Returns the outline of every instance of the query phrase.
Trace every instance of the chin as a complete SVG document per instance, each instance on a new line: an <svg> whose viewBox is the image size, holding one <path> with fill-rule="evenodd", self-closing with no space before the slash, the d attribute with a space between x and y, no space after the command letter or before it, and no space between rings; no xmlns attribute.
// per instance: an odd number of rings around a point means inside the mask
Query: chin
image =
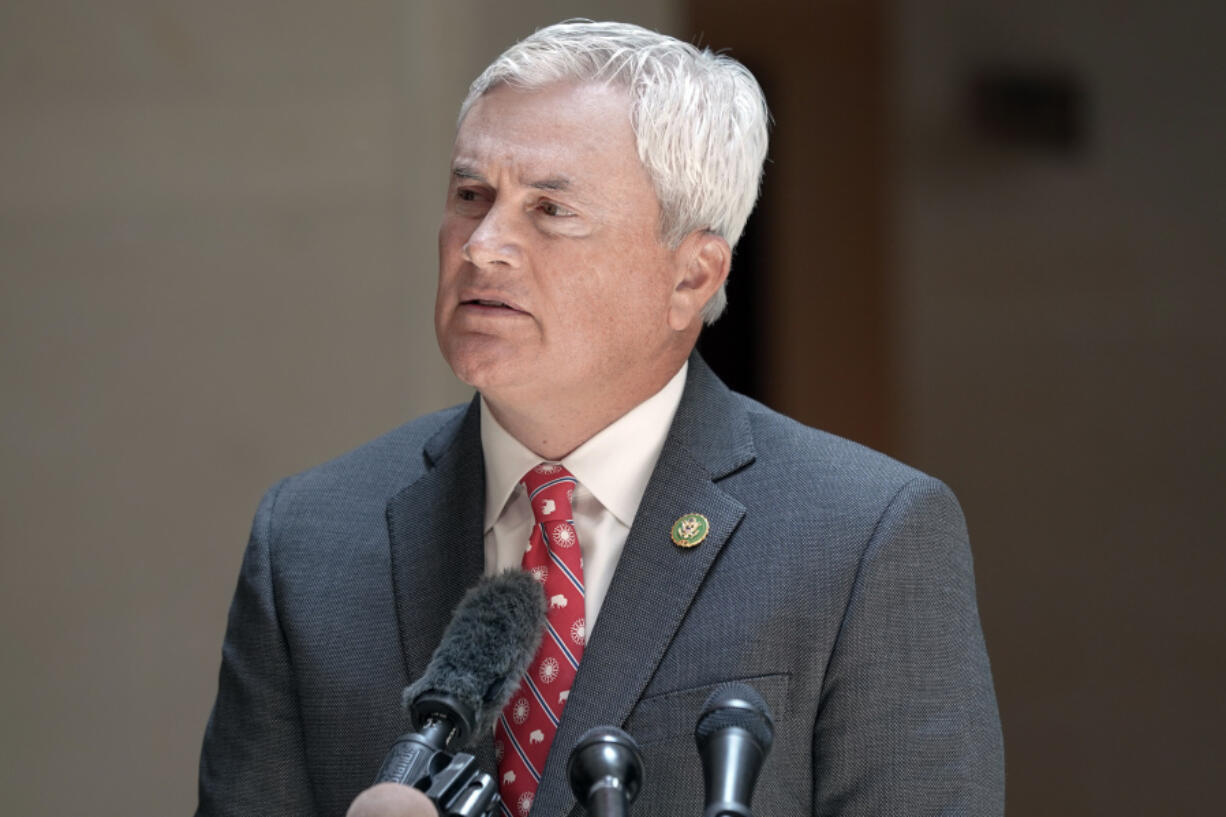
<svg viewBox="0 0 1226 817"><path fill-rule="evenodd" d="M516 382L521 379L515 374L520 368L517 364L517 355L503 344L489 338L471 337L439 341L445 359L458 379L481 392Z"/></svg>

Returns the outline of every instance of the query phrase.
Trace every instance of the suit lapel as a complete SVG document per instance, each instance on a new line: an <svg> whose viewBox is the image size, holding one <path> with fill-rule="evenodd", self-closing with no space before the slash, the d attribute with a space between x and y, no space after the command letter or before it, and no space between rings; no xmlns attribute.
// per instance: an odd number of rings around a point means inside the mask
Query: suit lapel
<svg viewBox="0 0 1226 817"><path fill-rule="evenodd" d="M479 435L479 413L475 399L468 409L443 426L424 446L426 470L419 478L391 499L387 507L393 590L407 679L413 680L420 677L464 591L477 582L483 571L484 468Z"/></svg>
<svg viewBox="0 0 1226 817"><path fill-rule="evenodd" d="M554 817L569 813L576 805L565 774L569 752L585 730L597 725L623 725L655 671L709 569L745 514L745 507L715 484L717 480L752 461L754 455L747 418L734 397L695 354L691 359L686 389L668 438L646 490L582 660L534 802L533 814ZM710 521L707 538L694 548L678 548L669 537L674 522L686 513L701 513Z"/></svg>

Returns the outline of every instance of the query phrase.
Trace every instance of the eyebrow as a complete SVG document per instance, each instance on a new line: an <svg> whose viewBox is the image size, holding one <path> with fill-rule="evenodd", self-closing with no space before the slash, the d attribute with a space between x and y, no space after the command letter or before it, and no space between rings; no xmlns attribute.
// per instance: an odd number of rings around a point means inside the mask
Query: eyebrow
<svg viewBox="0 0 1226 817"><path fill-rule="evenodd" d="M569 191L572 187L572 182L566 177L560 175L526 183L530 188L552 191ZM452 175L454 179L475 181L485 184L489 184L487 179L468 165L456 165L452 170Z"/></svg>
<svg viewBox="0 0 1226 817"><path fill-rule="evenodd" d="M471 180L484 183L488 183L486 179L480 174L466 165L458 165L452 168L452 177L461 180Z"/></svg>
<svg viewBox="0 0 1226 817"><path fill-rule="evenodd" d="M571 189L571 184L570 180L564 177L551 177L538 181L530 182L528 186L537 189L555 191L567 191Z"/></svg>

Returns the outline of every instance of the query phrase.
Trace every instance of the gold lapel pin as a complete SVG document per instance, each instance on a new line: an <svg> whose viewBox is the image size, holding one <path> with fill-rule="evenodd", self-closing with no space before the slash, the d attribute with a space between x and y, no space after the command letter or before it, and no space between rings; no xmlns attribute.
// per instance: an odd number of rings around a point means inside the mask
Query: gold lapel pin
<svg viewBox="0 0 1226 817"><path fill-rule="evenodd" d="M690 513L682 516L672 525L671 534L672 542L679 547L686 548L694 547L704 541L709 531L709 521L704 515L697 513Z"/></svg>

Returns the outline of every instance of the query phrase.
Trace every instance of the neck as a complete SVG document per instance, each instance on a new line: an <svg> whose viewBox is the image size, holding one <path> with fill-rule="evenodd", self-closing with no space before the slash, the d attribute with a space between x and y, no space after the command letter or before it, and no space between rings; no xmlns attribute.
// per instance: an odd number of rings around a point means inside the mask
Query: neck
<svg viewBox="0 0 1226 817"><path fill-rule="evenodd" d="M547 405L522 405L483 393L487 405L501 426L513 437L543 460L559 461L604 429L662 389L682 366L679 364L638 391L611 391L601 395L601 399L566 403L552 402Z"/></svg>

